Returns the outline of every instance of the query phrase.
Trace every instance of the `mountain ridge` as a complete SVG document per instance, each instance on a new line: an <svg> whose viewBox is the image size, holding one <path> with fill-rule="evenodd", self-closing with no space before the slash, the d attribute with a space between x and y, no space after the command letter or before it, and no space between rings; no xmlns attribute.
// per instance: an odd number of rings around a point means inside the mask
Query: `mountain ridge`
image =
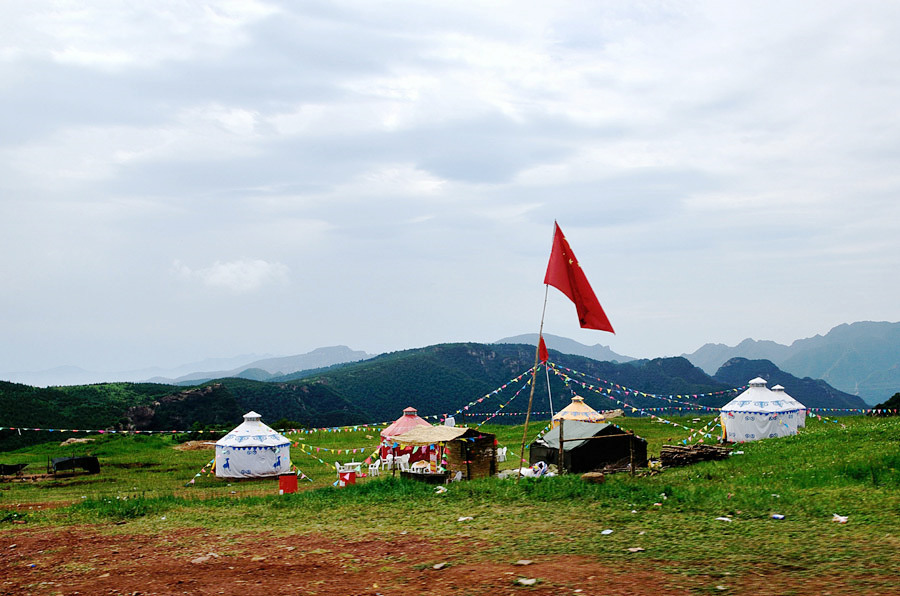
<svg viewBox="0 0 900 596"><path fill-rule="evenodd" d="M337 366L310 374L301 372L268 381L233 378L217 379L189 387L148 383L115 383L68 387L37 388L0 381L0 407L3 444L30 438L18 436L10 427L152 430L186 430L195 425L238 423L245 412L253 409L270 422L289 419L294 425L320 428L339 425L376 424L396 420L407 406L414 406L422 416L458 415L458 422L477 424L501 414L496 422L520 422L530 397L530 370L534 362L534 347L526 344L488 344L460 343L436 345L380 355L368 360ZM788 393L809 407L865 408L861 399L834 389L815 379L798 379L777 369L770 361L736 360L713 378L681 356L617 363L549 350L556 374L537 376L532 407L537 419L549 419L549 410L558 411L576 394L597 410L653 408L679 408L686 400L703 406L722 407L754 376L766 376L785 386Z"/></svg>
<svg viewBox="0 0 900 596"><path fill-rule="evenodd" d="M733 347L722 344L706 344L691 354L681 355L709 374L713 374L726 362L732 358L746 358L752 360L769 360L782 370L802 378L807 377L824 380L835 388L860 397L869 405L884 401L900 388L900 323L863 321L835 326L826 334L796 340L788 346L767 340L746 339Z"/></svg>
<svg viewBox="0 0 900 596"><path fill-rule="evenodd" d="M553 349L563 353L584 356L595 360L617 362L623 363L637 360L637 358L616 353L608 346L597 343L592 346L586 345L571 339L546 333L542 333L548 349ZM496 344L524 344L538 346L539 335L535 333L530 333L504 338L491 343Z"/></svg>

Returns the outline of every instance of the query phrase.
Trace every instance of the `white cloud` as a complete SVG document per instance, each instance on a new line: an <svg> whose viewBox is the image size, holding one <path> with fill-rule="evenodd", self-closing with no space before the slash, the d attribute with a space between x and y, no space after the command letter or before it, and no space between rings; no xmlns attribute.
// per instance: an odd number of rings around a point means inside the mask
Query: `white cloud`
<svg viewBox="0 0 900 596"><path fill-rule="evenodd" d="M217 261L208 267L194 270L180 261L176 260L173 265L173 269L177 275L184 279L191 280L198 280L208 287L224 289L235 293L242 294L255 292L270 284L285 284L289 278L289 267L279 263L272 263L258 259L240 259L235 261L227 262Z"/></svg>
<svg viewBox="0 0 900 596"><path fill-rule="evenodd" d="M220 55L226 49L245 44L249 38L244 29L249 25L274 14L277 10L269 4L252 0L242 0L199 3L172 1L158 1L151 4L123 3L113 0L96 0L92 2L65 0L36 0L25 3L12 3L4 6L4 24L0 44L0 55L9 58L26 55L38 58L49 58L61 64L105 70L120 71L126 68L155 66L166 61L185 61L205 55Z"/></svg>
<svg viewBox="0 0 900 596"><path fill-rule="evenodd" d="M553 218L560 220L581 260L604 276L595 282L620 334L607 339L618 352L639 356L690 351L704 342L751 336L759 325L784 327L780 341L827 331L831 325L863 318L900 319L896 306L900 177L900 4L865 0L854 4L825 0L814 9L795 1L509 2L478 3L339 0L325 3L238 1L125 3L102 0L33 1L0 5L0 111L11 116L0 122L0 254L24 256L0 261L0 270L18 289L4 298L3 312L28 312L15 320L21 331L0 358L41 358L44 313L91 322L100 354L117 331L93 302L97 287L127 288L109 302L127 304L134 317L169 321L195 338L211 337L217 321L234 318L235 302L260 304L243 334L192 349L269 352L344 343L373 351L458 339L489 340L530 329L531 290L538 292ZM757 314L747 276L779 283L788 293ZM254 331L288 311L293 318L275 345L260 345ZM239 300L208 301L203 292L168 292L174 272L186 288L240 294ZM85 296L76 314L68 298L46 290L62 277ZM570 308L562 305L558 333L567 333ZM323 283L290 284L299 271ZM81 342L72 340L70 354L81 355ZM295 346L299 328L308 344Z"/></svg>

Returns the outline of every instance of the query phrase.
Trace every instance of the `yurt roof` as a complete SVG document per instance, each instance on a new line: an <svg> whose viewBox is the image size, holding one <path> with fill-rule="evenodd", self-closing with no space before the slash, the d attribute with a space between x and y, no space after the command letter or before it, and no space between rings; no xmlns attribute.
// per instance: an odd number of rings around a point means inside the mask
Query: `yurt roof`
<svg viewBox="0 0 900 596"><path fill-rule="evenodd" d="M779 395L781 399L785 399L798 405L802 410L807 408L797 400L791 396L786 392L784 387L780 385L777 385L772 388L773 393Z"/></svg>
<svg viewBox="0 0 900 596"><path fill-rule="evenodd" d="M578 420L592 422L600 422L606 419L604 415L585 404L581 396L575 395L567 406L553 416L553 420L565 419L566 420Z"/></svg>
<svg viewBox="0 0 900 596"><path fill-rule="evenodd" d="M765 380L758 377L749 382L749 388L721 408L721 412L743 412L750 413L771 414L801 410L806 408L802 404L782 391L773 391L767 388Z"/></svg>
<svg viewBox="0 0 900 596"><path fill-rule="evenodd" d="M291 443L288 439L265 424L261 422L261 415L252 411L244 415L244 422L216 442L216 446L247 447L273 447Z"/></svg>
<svg viewBox="0 0 900 596"><path fill-rule="evenodd" d="M419 426L432 426L426 421L417 415L417 409L408 407L403 410L403 415L385 429L381 431L380 435L384 438L393 440L397 436L402 434Z"/></svg>

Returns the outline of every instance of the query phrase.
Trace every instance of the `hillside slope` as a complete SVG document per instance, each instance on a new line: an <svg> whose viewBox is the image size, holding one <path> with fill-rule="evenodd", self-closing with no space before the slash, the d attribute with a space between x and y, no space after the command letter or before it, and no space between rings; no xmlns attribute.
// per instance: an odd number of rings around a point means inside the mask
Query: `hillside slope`
<svg viewBox="0 0 900 596"><path fill-rule="evenodd" d="M285 377L295 382L326 384L377 420L386 421L396 419L406 406L416 407L422 416L450 413L483 396L530 368L534 361L534 347L520 344L443 344L435 346L383 355L362 363L347 365L321 374L299 378ZM626 364L599 361L550 350L551 361L563 367L569 367L591 377L650 393L681 394L714 392L730 388L712 378L683 358L670 358L636 361ZM568 389L557 375L550 375L550 390L556 411L568 403L575 388L593 408L610 409L621 407L613 399L583 390L577 384ZM533 411L547 412L550 408L546 376L543 372L536 383ZM504 392L502 397L474 408L470 412L490 413L515 394L528 379L524 378ZM666 405L655 399L631 395L628 402L638 407L658 407ZM505 412L523 412L527 409L528 391L524 391Z"/></svg>

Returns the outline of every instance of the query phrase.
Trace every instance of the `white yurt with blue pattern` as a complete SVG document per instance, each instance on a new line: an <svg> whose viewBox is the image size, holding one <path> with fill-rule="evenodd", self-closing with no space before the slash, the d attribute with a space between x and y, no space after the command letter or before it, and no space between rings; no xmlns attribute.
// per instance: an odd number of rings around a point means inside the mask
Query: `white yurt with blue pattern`
<svg viewBox="0 0 900 596"><path fill-rule="evenodd" d="M272 476L290 472L291 467L290 454L290 440L261 422L261 415L252 411L244 415L244 422L230 432L216 443L215 469L217 477L228 478L254 478Z"/></svg>
<svg viewBox="0 0 900 596"><path fill-rule="evenodd" d="M778 391L773 391L767 388L765 379L758 377L749 382L749 388L720 409L721 422L726 440L732 442L747 442L761 439L795 435L799 426L805 426L806 407L783 391L783 387L777 386Z"/></svg>

